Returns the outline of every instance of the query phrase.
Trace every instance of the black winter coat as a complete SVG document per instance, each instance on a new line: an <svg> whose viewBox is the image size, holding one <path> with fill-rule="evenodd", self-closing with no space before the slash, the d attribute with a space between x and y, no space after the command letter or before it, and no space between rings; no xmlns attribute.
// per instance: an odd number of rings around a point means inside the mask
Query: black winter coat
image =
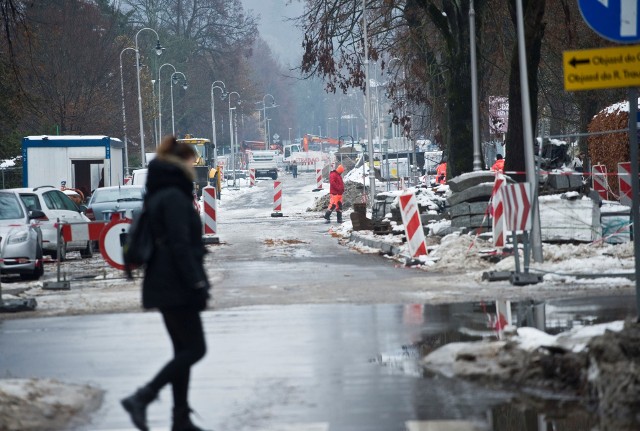
<svg viewBox="0 0 640 431"><path fill-rule="evenodd" d="M146 268L143 286L143 307L164 309L169 308L187 306L201 310L206 308L206 302L209 296L209 285L204 268L203 261L206 251L202 239L202 224L193 204L193 185L191 176L187 168L177 159L167 157L155 159L149 163L145 203L156 242L156 249Z"/></svg>

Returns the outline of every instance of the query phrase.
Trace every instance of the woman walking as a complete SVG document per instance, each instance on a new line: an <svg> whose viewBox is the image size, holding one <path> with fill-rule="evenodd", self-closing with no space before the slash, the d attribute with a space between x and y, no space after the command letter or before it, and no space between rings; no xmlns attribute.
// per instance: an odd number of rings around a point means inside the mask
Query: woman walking
<svg viewBox="0 0 640 431"><path fill-rule="evenodd" d="M152 380L121 402L136 427L140 430L147 431L146 408L154 400L161 389L168 384L172 385L174 407L172 431L202 431L190 421L191 410L188 403L188 392L191 366L203 358L206 352L204 333L199 313L207 307L209 285L203 265L203 259L206 252L202 240L202 229L199 215L194 209L192 192L195 175L193 163L198 155L191 145L177 142L174 136L166 136L157 150L156 158L149 163L146 187L145 208L148 212L156 247L153 255L145 270L142 294L143 307L147 309L158 309L162 315L166 329L174 346L174 357L157 374Z"/></svg>

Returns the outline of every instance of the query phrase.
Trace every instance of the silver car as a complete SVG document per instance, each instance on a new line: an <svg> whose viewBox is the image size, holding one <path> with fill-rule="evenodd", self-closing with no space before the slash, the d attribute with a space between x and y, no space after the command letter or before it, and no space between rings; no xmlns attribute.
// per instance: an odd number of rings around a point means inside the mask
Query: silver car
<svg viewBox="0 0 640 431"><path fill-rule="evenodd" d="M18 273L23 280L37 280L44 274L43 260L42 235L37 219L43 217L44 213L38 210L29 211L22 202L17 193L5 190L0 190L0 257L0 273Z"/></svg>
<svg viewBox="0 0 640 431"><path fill-rule="evenodd" d="M136 185L128 185L126 186L115 186L98 188L93 193L85 211L85 215L91 220L109 220L114 213L131 218L136 215L142 210L144 194L144 186Z"/></svg>
<svg viewBox="0 0 640 431"><path fill-rule="evenodd" d="M81 258L89 258L93 256L93 242L88 240L66 242L62 236L58 234L57 222L64 223L86 223L90 221L70 198L61 191L51 186L39 186L41 187L11 189L19 194L21 200L29 210L40 210L45 214L39 220L43 238L43 251L56 259L60 250L60 261L66 260L67 251L80 251Z"/></svg>

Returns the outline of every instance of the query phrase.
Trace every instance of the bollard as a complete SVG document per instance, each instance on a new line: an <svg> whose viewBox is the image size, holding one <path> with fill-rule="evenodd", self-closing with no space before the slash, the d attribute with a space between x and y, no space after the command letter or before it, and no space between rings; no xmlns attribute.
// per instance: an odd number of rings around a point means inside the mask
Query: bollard
<svg viewBox="0 0 640 431"><path fill-rule="evenodd" d="M204 220L203 227L204 231L203 240L205 244L219 244L219 239L217 236L217 209L216 188L211 186L206 186L201 190L203 191L204 211Z"/></svg>
<svg viewBox="0 0 640 431"><path fill-rule="evenodd" d="M252 168L249 170L250 176L250 187L254 187L256 184L256 173L254 168Z"/></svg>
<svg viewBox="0 0 640 431"><path fill-rule="evenodd" d="M274 210L271 214L272 217L283 217L282 210L282 183L279 181L274 181L274 197L273 195Z"/></svg>
<svg viewBox="0 0 640 431"><path fill-rule="evenodd" d="M505 246L505 238L504 234L505 228L504 223L504 202L502 202L502 196L500 192L501 187L506 183L504 175L498 172L496 176L491 196L492 224L492 229L493 243L494 247L501 248Z"/></svg>
<svg viewBox="0 0 640 431"><path fill-rule="evenodd" d="M43 290L70 290L70 282L66 280L66 274L67 273L63 274L63 279L61 279L61 259L62 243L64 240L62 234L62 226L59 217L56 222L57 236L57 263L56 261L57 270L56 281L47 281L43 282Z"/></svg>
<svg viewBox="0 0 640 431"><path fill-rule="evenodd" d="M322 169L320 169L316 168L316 187L313 191L315 192L320 191L323 189L323 180Z"/></svg>

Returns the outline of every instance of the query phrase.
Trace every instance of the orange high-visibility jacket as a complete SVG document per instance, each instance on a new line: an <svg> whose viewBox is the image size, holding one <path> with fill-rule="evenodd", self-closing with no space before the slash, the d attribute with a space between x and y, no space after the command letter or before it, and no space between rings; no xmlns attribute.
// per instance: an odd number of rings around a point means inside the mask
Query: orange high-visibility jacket
<svg viewBox="0 0 640 431"><path fill-rule="evenodd" d="M444 162L438 165L436 169L436 184L446 184L446 178L447 164L448 163Z"/></svg>

